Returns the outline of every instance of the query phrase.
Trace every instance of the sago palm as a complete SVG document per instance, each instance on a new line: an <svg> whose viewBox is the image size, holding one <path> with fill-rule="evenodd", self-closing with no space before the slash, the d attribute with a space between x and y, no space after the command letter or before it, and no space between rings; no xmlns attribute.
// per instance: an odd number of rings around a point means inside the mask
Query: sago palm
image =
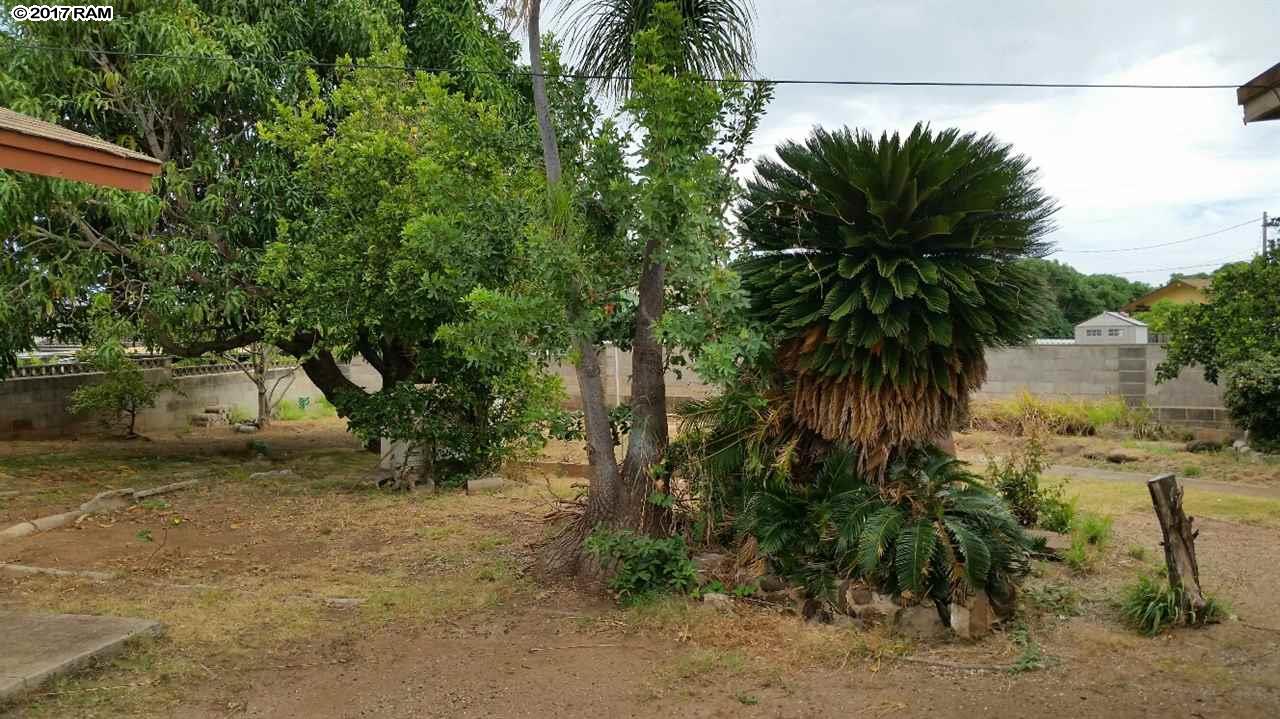
<svg viewBox="0 0 1280 719"><path fill-rule="evenodd" d="M917 125L909 135L872 135L861 131L816 129L803 144L788 142L777 148L778 160L760 161L741 210L745 255L738 265L758 318L769 326L779 347L777 361L791 384L797 420L827 439L851 441L860 448L863 471L882 470L895 449L931 441L948 433L970 394L985 379L984 349L1026 341L1047 301L1038 278L1016 260L1045 255L1055 203L1038 188L1028 160L994 138Z"/></svg>

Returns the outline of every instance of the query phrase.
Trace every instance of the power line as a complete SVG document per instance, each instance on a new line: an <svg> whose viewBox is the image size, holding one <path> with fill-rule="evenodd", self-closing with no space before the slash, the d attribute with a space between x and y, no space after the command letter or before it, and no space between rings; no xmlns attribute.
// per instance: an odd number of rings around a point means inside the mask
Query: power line
<svg viewBox="0 0 1280 719"><path fill-rule="evenodd" d="M1218 235L1253 224L1258 221L1258 218L1251 218L1250 220L1225 228L1208 233L1171 242L1161 243L1138 247L1090 250L1059 250L1052 254L1090 254L1126 252L1146 250L1188 243Z"/></svg>
<svg viewBox="0 0 1280 719"><path fill-rule="evenodd" d="M1248 256L1235 259L1221 260L1205 263L1174 267L1158 268L1130 271L1124 271L1117 273L1125 275L1136 274L1142 274L1160 272L1169 272L1188 269L1195 269L1215 266L1219 266L1231 263L1245 261L1253 257L1252 253Z"/></svg>
<svg viewBox="0 0 1280 719"><path fill-rule="evenodd" d="M1230 84L1136 83L1030 82L909 80L905 81L854 79L849 80L788 78L777 79L755 78L705 77L696 79L704 82L730 84L808 85L843 86L1059 89L1179 90L1235 90L1242 87L1268 89L1261 86ZM499 70L468 68L448 68L424 66L369 63L322 62L301 60L244 58L107 50L13 42L11 46L25 49L140 59L162 59L248 65L329 69L351 66L355 68L404 72L448 73L457 75L534 76L530 70L514 69ZM632 76L577 73L547 73L543 76L576 80L631 81Z"/></svg>

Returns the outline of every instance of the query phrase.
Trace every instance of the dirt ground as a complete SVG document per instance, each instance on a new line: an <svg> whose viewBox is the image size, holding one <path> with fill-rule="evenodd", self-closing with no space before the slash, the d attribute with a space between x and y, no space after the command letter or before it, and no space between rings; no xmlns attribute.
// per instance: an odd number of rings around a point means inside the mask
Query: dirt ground
<svg viewBox="0 0 1280 719"><path fill-rule="evenodd" d="M0 490L20 493L0 500L0 524L67 510L105 488L154 486L193 477L202 484L62 529L0 545L0 562L116 572L113 581L0 574L0 608L144 616L164 621L168 634L82 675L59 681L0 717L406 717L679 716L702 717L1130 716L1261 717L1280 715L1280 565L1271 560L1280 544L1280 499L1187 493L1189 510L1198 516L1203 585L1230 604L1233 619L1199 630L1182 629L1149 640L1121 626L1114 603L1123 585L1160 562L1159 532L1140 485L1075 478L1068 486L1086 508L1114 516L1114 534L1083 574L1056 563L1038 563L1023 589L1019 620L983 641L911 645L882 632L810 624L775 609L740 603L728 614L681 598L625 609L597 594L538 583L528 576L530 547L543 533L543 515L574 479L537 477L497 495L389 495L370 490L361 482L375 462L331 420L279 424L258 437L269 445L268 457L257 458L243 437L220 429L144 442L23 442L0 444ZM544 460L572 465L571 447L555 447ZM295 476L249 480L250 473L285 468Z"/></svg>

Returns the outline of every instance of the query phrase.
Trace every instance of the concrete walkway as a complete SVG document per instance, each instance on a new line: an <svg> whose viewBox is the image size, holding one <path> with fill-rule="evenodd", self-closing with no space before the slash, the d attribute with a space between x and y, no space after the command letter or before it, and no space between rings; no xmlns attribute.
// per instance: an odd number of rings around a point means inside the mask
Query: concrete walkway
<svg viewBox="0 0 1280 719"><path fill-rule="evenodd" d="M51 679L79 669L97 660L109 658L122 650L128 640L140 636L157 636L163 631L162 625L152 620L82 615L34 615L0 611L0 705L38 687Z"/></svg>

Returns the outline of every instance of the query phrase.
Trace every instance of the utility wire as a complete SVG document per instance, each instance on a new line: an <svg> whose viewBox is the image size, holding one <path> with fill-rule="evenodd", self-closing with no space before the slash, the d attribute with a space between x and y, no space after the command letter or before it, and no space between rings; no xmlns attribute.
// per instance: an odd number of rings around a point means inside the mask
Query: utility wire
<svg viewBox="0 0 1280 719"><path fill-rule="evenodd" d="M1059 250L1052 254L1089 254L1126 252L1146 250L1188 243L1222 234L1232 230L1238 229L1258 222L1261 218L1253 218L1245 222L1208 233L1175 241L1136 247L1126 248L1088 250Z"/></svg>
<svg viewBox="0 0 1280 719"><path fill-rule="evenodd" d="M1125 275L1175 271L1189 269L1193 269L1216 266L1245 261L1250 259L1254 256L1252 255L1236 259L1220 260L1212 262L1174 267L1158 268L1147 269L1132 271L1124 271L1117 273Z"/></svg>
<svg viewBox="0 0 1280 719"><path fill-rule="evenodd" d="M1176 90L1234 90L1238 88L1270 89L1259 85L1216 84L1149 83L1020 82L976 81L901 81L858 79L851 80L786 78L782 79L707 77L698 80L712 83L739 84L911 87L1070 89ZM448 73L458 75L533 76L532 71L519 69L499 70L467 68L447 68L423 66L368 63L326 62L279 59L259 59L107 50L13 42L11 47L54 52L68 52L109 57L125 57L139 59L163 59L233 64L328 69L351 66L355 68L404 72ZM632 76L570 73L542 73L546 77L580 80L606 80L611 81L634 80Z"/></svg>

